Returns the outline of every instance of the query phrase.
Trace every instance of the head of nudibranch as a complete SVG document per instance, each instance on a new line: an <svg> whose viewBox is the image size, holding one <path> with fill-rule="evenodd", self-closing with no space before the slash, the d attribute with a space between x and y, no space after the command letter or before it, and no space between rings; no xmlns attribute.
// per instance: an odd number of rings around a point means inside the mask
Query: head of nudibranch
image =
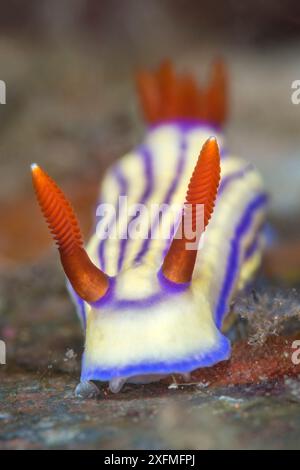
<svg viewBox="0 0 300 470"><path fill-rule="evenodd" d="M212 216L220 178L220 157L217 142L211 137L203 146L189 183L180 223L178 229L182 235L173 237L159 269L143 262L121 271L115 278L111 278L92 262L84 248L78 221L70 204L55 182L36 163L31 166L34 186L37 198L58 248L63 268L72 288L85 305L85 348L82 365L82 383L92 380L110 381L110 388L117 392L126 380L143 382L172 373L186 374L200 366L208 366L228 356L229 345L227 340L216 327L205 280L201 284L201 273L194 277L197 249L201 233L197 233L196 220L198 204L204 206L204 221L201 227L203 232ZM194 239L187 239L184 227L192 228Z"/></svg>
<svg viewBox="0 0 300 470"><path fill-rule="evenodd" d="M218 145L215 138L209 138L203 146L189 183L177 231L163 255L149 256L124 267L113 278L101 270L97 262L93 262L84 248L78 221L70 204L55 182L36 164L32 165L33 183L37 198L59 250L62 265L72 292L84 310L85 346L82 364L81 384L78 389L79 394L87 396L94 393L94 389L88 386L91 380L109 381L111 390L118 391L125 381L146 382L173 373L186 374L199 367L209 366L229 356L229 342L217 328L214 313L215 307L212 293L211 262L198 264L199 241L212 216L220 178L220 157ZM140 71L137 77L138 90L145 117L150 127L168 122L183 123L206 122L218 129L223 123L227 113L227 86L226 71L221 61L214 62L208 84L201 89L190 75L177 76L170 61L165 61L155 73ZM204 211L202 225L197 219L199 204ZM214 240L211 236L210 251L214 252Z"/></svg>

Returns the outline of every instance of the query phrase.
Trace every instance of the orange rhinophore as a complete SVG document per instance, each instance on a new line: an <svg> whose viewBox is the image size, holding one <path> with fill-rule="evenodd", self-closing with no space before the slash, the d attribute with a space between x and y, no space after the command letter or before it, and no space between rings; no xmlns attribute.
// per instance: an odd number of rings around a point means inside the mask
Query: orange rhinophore
<svg viewBox="0 0 300 470"><path fill-rule="evenodd" d="M152 72L144 71L140 71L137 75L137 86L145 118L150 124L154 124L168 120L205 120L214 125L222 125L227 117L227 76L225 66L221 60L216 61L212 67L210 78L205 88L201 89L194 79L188 75L181 75L176 74L171 62L167 60L160 65L157 71Z"/></svg>
<svg viewBox="0 0 300 470"><path fill-rule="evenodd" d="M77 294L83 299L89 302L94 302L100 299L104 295L108 288L109 284L107 276L91 262L83 246L83 241L79 225L74 210L63 193L53 180L38 165L34 164L31 166L32 172L33 183L37 198L48 225L59 250L62 263L65 273Z"/></svg>
<svg viewBox="0 0 300 470"><path fill-rule="evenodd" d="M162 270L165 277L171 281L177 283L185 283L191 281L197 254L197 248L189 249L188 244L193 243L198 244L201 233L196 233L192 240L186 236L186 232L191 229L195 233L197 226L196 216L200 213L197 210L197 205L204 205L204 222L201 230L204 231L212 215L220 179L220 158L219 149L215 138L210 138L204 144L190 181L187 192L185 206L179 231L174 238L163 262Z"/></svg>

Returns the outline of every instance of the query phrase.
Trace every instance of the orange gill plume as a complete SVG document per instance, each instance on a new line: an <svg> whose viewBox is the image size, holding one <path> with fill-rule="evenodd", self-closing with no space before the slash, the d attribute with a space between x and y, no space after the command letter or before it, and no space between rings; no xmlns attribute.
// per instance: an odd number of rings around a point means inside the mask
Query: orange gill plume
<svg viewBox="0 0 300 470"><path fill-rule="evenodd" d="M227 102L228 94L228 86L227 73L226 68L222 60L220 59L214 62L212 66L210 77L206 91L205 95L205 99L206 119L210 122L220 125L226 120L227 116L228 106Z"/></svg>
<svg viewBox="0 0 300 470"><path fill-rule="evenodd" d="M196 260L197 252L197 247L201 234L205 229L212 215L217 194L220 178L220 158L219 149L215 138L210 138L204 144L189 183L181 222L178 231L173 240L163 262L162 271L165 277L171 281L177 283L186 283L191 280ZM197 205L204 205L204 220L201 226L202 232L197 233L197 222L196 218L199 213ZM187 231L191 234L190 228L194 234L192 238L186 236ZM192 249L187 245L193 243L195 247Z"/></svg>
<svg viewBox="0 0 300 470"><path fill-rule="evenodd" d="M160 97L158 88L155 77L150 72L144 71L140 71L137 75L137 88L138 94L140 98L141 103L144 114L145 120L151 124L153 124L161 120L160 115Z"/></svg>
<svg viewBox="0 0 300 470"><path fill-rule="evenodd" d="M225 66L221 60L217 60L212 66L211 74L207 86L201 89L192 76L185 74L181 76L175 73L172 63L168 60L165 60L156 71L152 72L141 70L137 75L137 88L146 121L152 124L174 119L191 119L206 120L213 124L218 125L223 124L227 115L227 76Z"/></svg>
<svg viewBox="0 0 300 470"><path fill-rule="evenodd" d="M155 74L153 74L156 78L157 87L159 98L159 119L162 120L172 119L176 113L176 77L173 68L172 64L169 60L165 60L160 66Z"/></svg>
<svg viewBox="0 0 300 470"><path fill-rule="evenodd" d="M83 242L78 222L74 210L60 189L52 179L37 164L31 165L33 184L39 204L55 241L59 249L61 260L65 273L74 289L80 297L88 302L94 302L100 299L104 295L108 288L109 284L108 277L99 269L93 264L83 247Z"/></svg>

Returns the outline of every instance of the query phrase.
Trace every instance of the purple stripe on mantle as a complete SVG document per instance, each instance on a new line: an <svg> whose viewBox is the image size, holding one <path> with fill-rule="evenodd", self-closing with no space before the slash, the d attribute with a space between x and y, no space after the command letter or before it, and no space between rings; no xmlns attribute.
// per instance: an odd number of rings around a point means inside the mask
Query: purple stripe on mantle
<svg viewBox="0 0 300 470"><path fill-rule="evenodd" d="M251 244L247 249L245 253L244 259L245 261L250 259L252 255L256 252L259 247L260 236L259 238L258 234L253 240Z"/></svg>
<svg viewBox="0 0 300 470"><path fill-rule="evenodd" d="M247 164L244 168L233 173L227 176L222 179L218 190L218 198L222 194L227 187L234 181L242 177L254 168L252 164ZM165 247L163 251L163 255L162 258L164 258L168 250L172 240L175 234L180 220L180 215L179 217L173 225L172 229L171 227L170 235L168 239Z"/></svg>
<svg viewBox="0 0 300 470"><path fill-rule="evenodd" d="M149 149L145 146L141 146L139 149L139 154L143 161L144 169L145 185L145 189L138 203L144 205L149 198L152 192L153 188L153 175L152 160L152 156ZM127 225L126 230L127 230L126 237L120 240L120 251L118 261L118 273L121 269L124 261L128 239L128 225L139 215L137 214L130 219Z"/></svg>
<svg viewBox="0 0 300 470"><path fill-rule="evenodd" d="M192 371L200 367L208 367L213 365L222 360L228 359L230 355L230 343L228 339L219 332L218 334L215 345L204 352L201 349L199 344L199 351L196 350L192 355L179 358L173 362L169 360L154 361L153 359L133 364L128 364L120 367L116 366L111 368L95 364L88 364L85 353L83 354L82 363L81 381L94 380L98 380L105 381L110 380L116 377L127 377L145 374L160 374L183 373Z"/></svg>
<svg viewBox="0 0 300 470"><path fill-rule="evenodd" d="M263 224L261 224L256 231L252 241L245 251L244 260L247 260L259 249L261 240L263 235L262 234L265 227L265 225Z"/></svg>
<svg viewBox="0 0 300 470"><path fill-rule="evenodd" d="M126 178L124 176L119 166L115 166L114 170L113 168L113 173L118 183L119 187L119 197L122 196L126 195L128 190L128 182ZM107 238L105 238L100 241L98 248L98 253L100 265L100 267L104 272L105 270L105 247ZM111 219L109 224L108 231L110 232L112 229L118 217L119 205L118 201L117 200L116 207L116 218L114 217Z"/></svg>
<svg viewBox="0 0 300 470"><path fill-rule="evenodd" d="M187 119L179 119L167 120L150 125L148 129L151 133L151 131L160 127L171 126L176 126L181 132L185 132L192 131L197 129L214 133L214 132L219 133L222 131L221 127L210 122L203 120L195 119L191 119L185 118Z"/></svg>
<svg viewBox="0 0 300 470"><path fill-rule="evenodd" d="M190 132L196 131L200 131L207 132L207 134L215 137L218 133L221 137L223 136L221 127L207 121L195 119L177 119L173 120L168 120L151 125L147 128L149 133L159 128L162 128L170 126L178 130L182 134L186 136ZM220 154L221 158L227 157L228 153L227 147L223 145L220 149ZM200 153L201 148L199 148Z"/></svg>
<svg viewBox="0 0 300 470"><path fill-rule="evenodd" d="M182 137L180 145L180 150L176 168L175 176L172 180L165 197L162 203L163 205L162 210L157 213L153 222L150 227L148 231L147 237L144 241L140 250L136 256L135 261L136 263L140 262L146 253L149 248L151 241L151 236L157 228L159 224L160 218L160 214L164 213L166 209L164 205L168 205L171 201L174 194L177 188L179 179L183 171L186 158L186 152L185 154L186 146L186 138Z"/></svg>
<svg viewBox="0 0 300 470"><path fill-rule="evenodd" d="M241 240L249 229L251 225L255 212L261 209L267 202L268 198L265 193L261 193L252 200L247 207L236 229L235 234L231 242L231 249L227 261L227 265L223 285L221 289L215 312L215 318L216 324L219 328L222 323L222 319L228 308L228 301L230 297L239 268L240 246Z"/></svg>
<svg viewBox="0 0 300 470"><path fill-rule="evenodd" d="M218 197L221 195L230 183L244 176L253 169L253 165L248 163L245 167L230 174L229 175L222 178L218 191Z"/></svg>

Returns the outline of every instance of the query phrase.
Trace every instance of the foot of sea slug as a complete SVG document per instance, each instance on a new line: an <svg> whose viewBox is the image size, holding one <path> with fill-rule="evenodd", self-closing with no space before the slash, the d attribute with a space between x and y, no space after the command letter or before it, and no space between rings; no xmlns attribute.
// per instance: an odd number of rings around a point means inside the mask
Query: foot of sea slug
<svg viewBox="0 0 300 470"><path fill-rule="evenodd" d="M111 379L109 382L109 387L110 391L114 393L118 393L121 390L127 379L125 378L118 377Z"/></svg>
<svg viewBox="0 0 300 470"><path fill-rule="evenodd" d="M83 381L85 382L80 382L77 386L75 390L75 396L79 398L83 398L87 399L96 398L100 393L100 392L97 386L92 382L88 381Z"/></svg>

